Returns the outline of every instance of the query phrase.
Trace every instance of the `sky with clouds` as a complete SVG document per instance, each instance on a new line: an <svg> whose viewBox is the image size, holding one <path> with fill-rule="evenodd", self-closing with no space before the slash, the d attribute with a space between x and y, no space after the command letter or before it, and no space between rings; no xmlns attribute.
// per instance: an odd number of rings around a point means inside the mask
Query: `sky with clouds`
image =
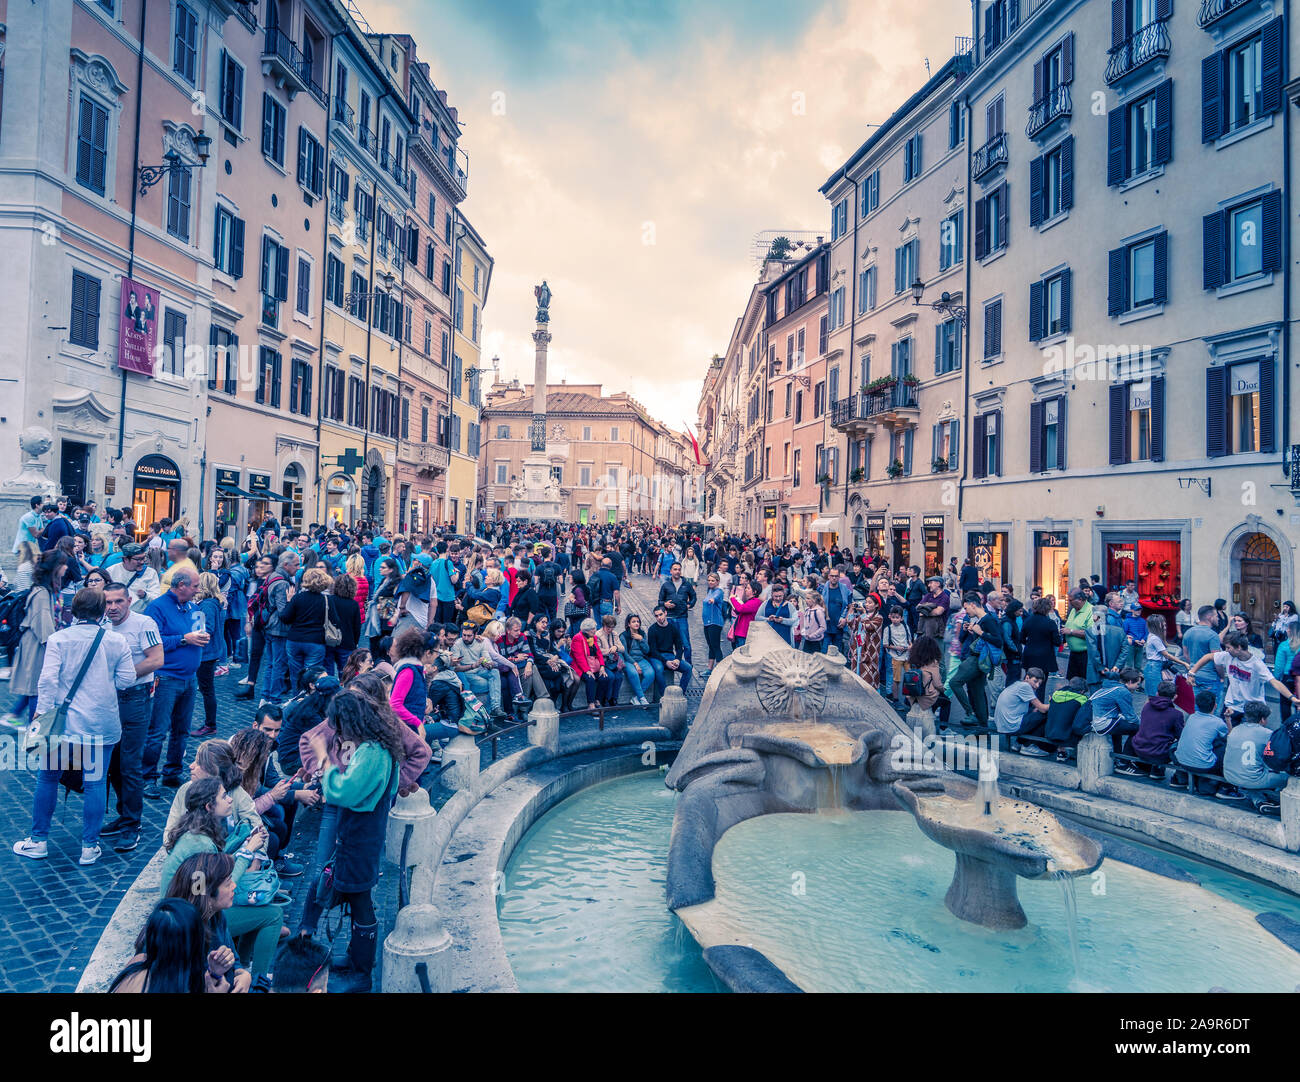
<svg viewBox="0 0 1300 1082"><path fill-rule="evenodd" d="M412 33L435 81L459 111L470 166L469 196L462 208L486 242L496 263L485 313L484 362L499 354L503 378L533 378L533 285L546 278L553 292L549 382L600 382L608 392L627 390L669 426L694 423L702 376L712 354L723 351L757 272L750 251L755 233L771 229L829 232L829 208L817 188L907 96L952 55L955 36L970 33L970 6L961 0L520 0L357 0L374 31Z"/></svg>

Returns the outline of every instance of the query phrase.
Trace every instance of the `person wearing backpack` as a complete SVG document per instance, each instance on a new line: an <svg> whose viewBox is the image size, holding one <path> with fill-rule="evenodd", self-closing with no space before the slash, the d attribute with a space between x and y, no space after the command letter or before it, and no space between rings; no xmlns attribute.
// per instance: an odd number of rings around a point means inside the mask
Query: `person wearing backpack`
<svg viewBox="0 0 1300 1082"><path fill-rule="evenodd" d="M955 671L949 676L945 691L960 704L967 715L973 715L979 728L987 729L989 720L989 708L987 686L987 673L992 670L985 667L985 659L990 666L1000 659L1002 648L1002 634L998 618L984 608L984 596L977 589L966 593L963 598L963 610L965 618L961 625L961 660Z"/></svg>
<svg viewBox="0 0 1300 1082"><path fill-rule="evenodd" d="M557 616L558 600L563 584L563 571L559 564L555 561L549 548L544 550L545 559L538 569L537 578L537 590L543 610L552 620Z"/></svg>
<svg viewBox="0 0 1300 1082"><path fill-rule="evenodd" d="M808 653L820 653L827 630L827 621L824 599L816 589L809 589L804 592L804 604L799 613L796 631L800 641L802 651Z"/></svg>
<svg viewBox="0 0 1300 1082"><path fill-rule="evenodd" d="M299 557L291 550L286 550L280 556L275 570L266 578L257 600L258 612L263 629L265 647L269 654L269 664L264 665L264 678L259 698L264 701L281 701L289 694L288 679L289 665L287 648L288 632L281 618L293 595L295 578L299 565Z"/></svg>

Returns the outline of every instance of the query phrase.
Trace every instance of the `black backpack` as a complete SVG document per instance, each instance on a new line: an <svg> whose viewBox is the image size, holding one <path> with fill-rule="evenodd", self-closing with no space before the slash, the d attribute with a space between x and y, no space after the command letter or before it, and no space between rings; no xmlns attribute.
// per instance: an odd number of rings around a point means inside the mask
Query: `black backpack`
<svg viewBox="0 0 1300 1082"><path fill-rule="evenodd" d="M548 590L554 590L557 583L556 567L552 562L548 561L542 566L541 573L541 585Z"/></svg>
<svg viewBox="0 0 1300 1082"><path fill-rule="evenodd" d="M0 599L0 649L10 651L15 650L22 634L21 624L24 618L30 591L13 590Z"/></svg>
<svg viewBox="0 0 1300 1082"><path fill-rule="evenodd" d="M1296 750L1300 745L1300 718L1289 721L1273 731L1263 751L1263 763L1272 770L1282 772L1287 771L1290 766Z"/></svg>

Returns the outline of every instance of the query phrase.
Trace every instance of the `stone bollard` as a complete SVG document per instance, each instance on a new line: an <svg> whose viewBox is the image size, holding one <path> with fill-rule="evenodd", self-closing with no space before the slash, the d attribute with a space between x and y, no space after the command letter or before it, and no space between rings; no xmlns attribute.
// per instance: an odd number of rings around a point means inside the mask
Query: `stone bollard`
<svg viewBox="0 0 1300 1082"><path fill-rule="evenodd" d="M397 914L393 930L384 940L382 967L382 990L386 993L420 993L424 991L417 968L422 963L426 968L429 990L434 993L451 992L452 939L443 926L438 909L431 904L409 904Z"/></svg>
<svg viewBox="0 0 1300 1082"><path fill-rule="evenodd" d="M673 685L666 688L661 699L658 718L659 725L669 730L675 736L681 736L686 727L687 717L687 705L684 693L680 687Z"/></svg>
<svg viewBox="0 0 1300 1082"><path fill-rule="evenodd" d="M480 750L473 737L467 734L462 734L453 738L444 748L443 761L447 768L442 776L446 785L451 789L458 791L472 786L480 771Z"/></svg>
<svg viewBox="0 0 1300 1082"><path fill-rule="evenodd" d="M405 866L411 868L411 898L431 898L434 874L433 827L437 813L430 803L428 791L418 788L414 793L404 797L400 795L389 814L385 846L385 856L389 863L401 868L403 857L402 849L407 827L411 828L410 840L406 842Z"/></svg>
<svg viewBox="0 0 1300 1082"><path fill-rule="evenodd" d="M919 731L922 739L936 735L936 722L933 710L920 705L919 701L915 701L912 706L907 716L908 728L914 732Z"/></svg>
<svg viewBox="0 0 1300 1082"><path fill-rule="evenodd" d="M1113 748L1110 736L1094 733L1088 733L1080 740L1077 751L1077 760L1080 777L1080 789L1086 792L1096 792L1101 780L1113 775Z"/></svg>
<svg viewBox="0 0 1300 1082"><path fill-rule="evenodd" d="M530 745L544 747L553 755L559 755L560 718L552 700L548 698L538 698L529 713L529 726L527 730L527 738Z"/></svg>
<svg viewBox="0 0 1300 1082"><path fill-rule="evenodd" d="M1283 828L1285 849L1292 852L1300 852L1300 778L1291 776L1282 791L1280 799L1281 809L1280 813Z"/></svg>

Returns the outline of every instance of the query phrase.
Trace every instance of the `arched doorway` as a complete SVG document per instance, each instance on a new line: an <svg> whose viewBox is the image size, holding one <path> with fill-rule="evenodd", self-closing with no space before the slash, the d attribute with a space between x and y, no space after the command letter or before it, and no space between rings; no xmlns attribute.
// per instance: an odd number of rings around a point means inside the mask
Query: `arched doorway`
<svg viewBox="0 0 1300 1082"><path fill-rule="evenodd" d="M1234 571L1231 602L1234 611L1240 611L1250 618L1253 628L1267 639L1266 630L1279 612L1281 600L1281 557L1277 544L1267 534L1256 532L1245 534L1238 539L1233 551Z"/></svg>
<svg viewBox="0 0 1300 1082"><path fill-rule="evenodd" d="M304 476L302 468L296 463L291 463L285 468L282 484L282 493L284 498L281 505L281 522L284 527L299 530L303 525L303 496Z"/></svg>
<svg viewBox="0 0 1300 1082"><path fill-rule="evenodd" d="M353 517L355 486L351 478L340 473L330 477L326 484L326 521L351 524Z"/></svg>
<svg viewBox="0 0 1300 1082"><path fill-rule="evenodd" d="M133 490L132 513L136 528L136 537L142 537L147 531L150 523L166 518L175 519L179 512L179 497L181 478L177 465L170 459L160 454L152 454L141 457L133 473Z"/></svg>
<svg viewBox="0 0 1300 1082"><path fill-rule="evenodd" d="M373 465L368 470L365 477L363 493L363 499L364 517L371 522L382 522L384 515L384 472L378 465Z"/></svg>

